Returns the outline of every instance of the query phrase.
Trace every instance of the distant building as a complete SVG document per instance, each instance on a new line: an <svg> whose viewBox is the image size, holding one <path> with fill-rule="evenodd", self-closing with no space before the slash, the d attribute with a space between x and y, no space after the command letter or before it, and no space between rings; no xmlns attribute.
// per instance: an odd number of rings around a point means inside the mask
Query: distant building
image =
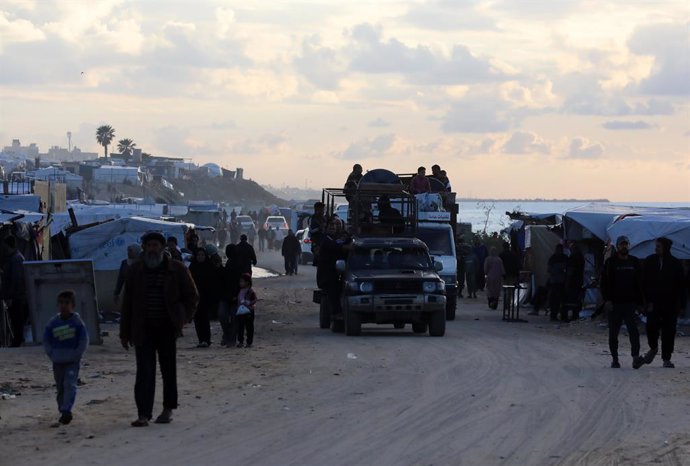
<svg viewBox="0 0 690 466"><path fill-rule="evenodd" d="M57 182L66 184L68 189L76 189L82 187L83 177L57 167L49 167L47 168L40 168L27 173L27 178L29 179L45 181Z"/></svg>
<svg viewBox="0 0 690 466"><path fill-rule="evenodd" d="M59 161L76 161L99 157L97 153L85 152L81 151L78 147L74 147L71 152L68 149L57 146L52 146L45 155L48 159Z"/></svg>
<svg viewBox="0 0 690 466"><path fill-rule="evenodd" d="M19 139L12 139L12 146L5 146L3 149L2 154L5 155L24 158L27 159L33 159L39 156L39 150L38 146L34 143L32 143L28 146L22 146Z"/></svg>

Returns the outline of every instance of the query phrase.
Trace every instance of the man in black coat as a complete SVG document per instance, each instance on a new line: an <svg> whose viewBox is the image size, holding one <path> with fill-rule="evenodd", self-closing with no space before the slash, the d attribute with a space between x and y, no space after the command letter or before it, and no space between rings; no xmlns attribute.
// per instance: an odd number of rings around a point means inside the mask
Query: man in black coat
<svg viewBox="0 0 690 466"><path fill-rule="evenodd" d="M549 304L551 321L558 321L559 315L562 321L568 322L567 311L564 306L566 277L568 257L564 253L562 244L558 244L553 255L548 259L548 272Z"/></svg>
<svg viewBox="0 0 690 466"><path fill-rule="evenodd" d="M257 258L253 246L248 243L246 234L242 234L240 237L240 241L236 247L236 255L238 266L240 269L241 273L252 273L252 266L257 266Z"/></svg>
<svg viewBox="0 0 690 466"><path fill-rule="evenodd" d="M290 229L282 244L281 253L284 258L286 275L290 275L297 274L297 267L299 255L301 254L301 245L299 241L292 230Z"/></svg>
<svg viewBox="0 0 690 466"><path fill-rule="evenodd" d="M584 279L585 259L577 243L571 246L571 253L567 261L565 295L565 313L568 314L568 309L572 310L572 316L571 320L575 321L579 320L579 315L582 305Z"/></svg>
<svg viewBox="0 0 690 466"><path fill-rule="evenodd" d="M671 251L672 241L666 238L659 238L655 243L656 252L645 259L643 266L644 289L646 301L645 308L647 316L646 332L650 350L644 355L644 362L649 365L654 359L658 351L658 341L661 334L663 368L674 368L671 358L674 348L677 320L681 310L684 297L684 279L682 266L679 260L672 256Z"/></svg>
<svg viewBox="0 0 690 466"><path fill-rule="evenodd" d="M618 337L622 324L625 323L628 331L631 347L631 353L633 360L633 368L639 369L645 361L639 355L640 348L639 333L635 319L635 310L643 304L643 294L641 278L641 266L637 258L629 255L629 239L625 236L620 236L616 242L616 252L605 262L602 276L601 289L604 300L612 303L613 308L609 315L609 346L612 359L611 368L620 368L618 357Z"/></svg>

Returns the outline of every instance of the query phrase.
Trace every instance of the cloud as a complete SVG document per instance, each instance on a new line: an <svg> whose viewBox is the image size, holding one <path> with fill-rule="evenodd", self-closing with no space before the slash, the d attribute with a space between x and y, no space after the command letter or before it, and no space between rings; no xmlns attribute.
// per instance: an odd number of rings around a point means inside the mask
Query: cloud
<svg viewBox="0 0 690 466"><path fill-rule="evenodd" d="M608 121L602 124L602 127L609 130L641 130L654 128L655 126L651 124L641 120L637 121L628 121L615 120L611 121Z"/></svg>
<svg viewBox="0 0 690 466"><path fill-rule="evenodd" d="M572 158L591 159L600 157L604 152L604 146L600 143L592 142L582 137L576 137L571 142L569 149L568 155Z"/></svg>
<svg viewBox="0 0 690 466"><path fill-rule="evenodd" d="M223 120L225 121L220 121L211 123L204 128L206 128L214 130L221 130L236 129L237 125L235 121L233 120Z"/></svg>
<svg viewBox="0 0 690 466"><path fill-rule="evenodd" d="M351 52L353 57L350 66L353 71L365 73L378 73L401 74L411 83L426 85L440 85L463 84L505 80L506 76L486 59L475 57L465 45L455 45L449 57L427 45L408 46L394 37L384 42L382 35L382 30L367 23L355 26L352 30L351 37L353 42Z"/></svg>
<svg viewBox="0 0 690 466"><path fill-rule="evenodd" d="M454 1L442 0L432 0L410 6L407 12L402 19L406 22L417 27L436 31L481 30L497 30L495 19L479 10L480 2L475 0Z"/></svg>
<svg viewBox="0 0 690 466"><path fill-rule="evenodd" d="M646 55L654 57L654 64L651 74L639 84L639 91L644 94L665 95L690 95L690 24L670 23L643 26L636 29L629 41L628 45L633 54Z"/></svg>
<svg viewBox="0 0 690 466"><path fill-rule="evenodd" d="M13 43L40 41L45 39L46 37L43 31L37 27L31 22L25 19L18 18L14 18L4 11L0 11L0 53L6 45Z"/></svg>
<svg viewBox="0 0 690 466"><path fill-rule="evenodd" d="M381 157L387 153L393 146L396 140L396 136L394 134L391 133L378 136L372 139L363 139L350 144L346 149L334 155L339 158L353 160L358 160Z"/></svg>
<svg viewBox="0 0 690 466"><path fill-rule="evenodd" d="M294 59L293 63L298 72L305 76L307 80L320 89L333 90L338 88L340 80L344 77L344 67L340 64L336 50L321 46L321 39L317 36L313 36L303 39L301 55Z"/></svg>
<svg viewBox="0 0 690 466"><path fill-rule="evenodd" d="M444 132L480 133L505 132L517 125L522 118L519 112L515 112L511 105L506 101L491 95L477 95L471 94L453 104L449 112L445 116L441 127Z"/></svg>
<svg viewBox="0 0 690 466"><path fill-rule="evenodd" d="M370 121L367 125L367 126L377 128L389 127L390 126L390 122L385 120L380 117L379 117L374 120Z"/></svg>
<svg viewBox="0 0 690 466"><path fill-rule="evenodd" d="M523 131L516 131L511 136L504 144L502 147L503 152L511 154L529 154L534 153L549 154L551 151L550 145L534 133Z"/></svg>
<svg viewBox="0 0 690 466"><path fill-rule="evenodd" d="M234 154L250 155L280 152L285 146L287 139L283 134L268 133L256 138L249 138L230 146L229 151Z"/></svg>

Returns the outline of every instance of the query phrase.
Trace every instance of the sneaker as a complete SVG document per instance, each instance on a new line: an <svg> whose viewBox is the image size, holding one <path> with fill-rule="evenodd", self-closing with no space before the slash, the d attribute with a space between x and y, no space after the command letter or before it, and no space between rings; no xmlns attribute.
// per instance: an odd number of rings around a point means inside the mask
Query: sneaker
<svg viewBox="0 0 690 466"><path fill-rule="evenodd" d="M647 364L651 364L653 361L658 351L658 348L653 348L655 349L650 349L644 356L644 363Z"/></svg>
<svg viewBox="0 0 690 466"><path fill-rule="evenodd" d="M620 363L616 360L612 361L610 368L621 368Z"/></svg>
<svg viewBox="0 0 690 466"><path fill-rule="evenodd" d="M644 358L639 356L635 357L633 357L633 360L632 365L633 369L638 369L644 365Z"/></svg>
<svg viewBox="0 0 690 466"><path fill-rule="evenodd" d="M60 417L58 422L61 424L66 425L70 423L72 421L73 417L71 413L69 413L65 412L67 413L62 413L61 417Z"/></svg>
<svg viewBox="0 0 690 466"><path fill-rule="evenodd" d="M664 360L663 365L664 368L675 368L675 365L669 360Z"/></svg>

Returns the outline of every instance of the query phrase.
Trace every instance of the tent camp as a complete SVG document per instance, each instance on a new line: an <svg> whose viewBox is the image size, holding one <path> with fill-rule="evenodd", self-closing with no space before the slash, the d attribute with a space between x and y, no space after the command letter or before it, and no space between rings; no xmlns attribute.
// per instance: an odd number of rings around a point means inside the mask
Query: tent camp
<svg viewBox="0 0 690 466"><path fill-rule="evenodd" d="M177 238L179 244L185 244L184 235L193 225L185 223L175 223L139 217L127 217L118 219L91 227L72 234L69 238L70 259L92 259L95 271L114 271L119 269L121 261L126 258L126 249L128 245L139 243L144 233L151 231L161 232L166 237L173 236Z"/></svg>
<svg viewBox="0 0 690 466"><path fill-rule="evenodd" d="M77 204L71 204L79 226L114 219L133 217L159 218L163 215L164 205L160 204L144 205L126 204L91 205ZM71 220L67 212L57 213L52 215L53 222L51 230L51 235L57 235L71 225Z"/></svg>
<svg viewBox="0 0 690 466"><path fill-rule="evenodd" d="M616 221L608 227L607 232L608 238L613 242L621 235L627 236L630 241L631 254L640 258L646 257L654 252L656 238L665 237L673 241L672 253L676 258L690 260L690 211L685 215L676 214L672 215L654 215L628 216Z"/></svg>
<svg viewBox="0 0 690 466"><path fill-rule="evenodd" d="M624 206L608 204L592 203L566 211L564 218L565 237L570 240L578 240L589 239L594 237L605 242L609 237L607 230L616 220L630 216L655 216L664 217L677 215L683 217L690 217L690 209L684 208L640 207Z"/></svg>

